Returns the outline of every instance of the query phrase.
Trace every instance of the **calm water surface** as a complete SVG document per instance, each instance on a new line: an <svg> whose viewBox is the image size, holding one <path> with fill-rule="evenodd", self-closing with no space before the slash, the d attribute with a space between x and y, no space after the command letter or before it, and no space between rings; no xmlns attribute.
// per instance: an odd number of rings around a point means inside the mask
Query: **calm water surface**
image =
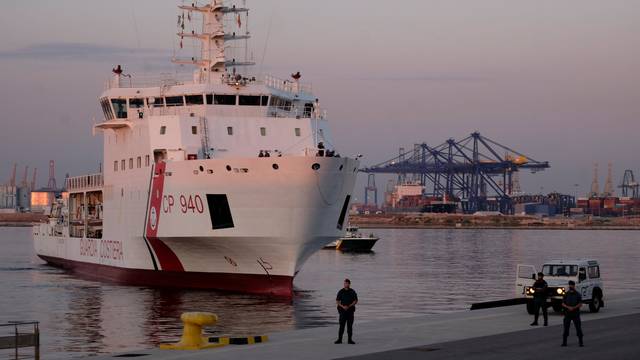
<svg viewBox="0 0 640 360"><path fill-rule="evenodd" d="M358 320L446 312L467 309L472 302L513 297L516 263L527 263L539 266L545 259L568 257L591 257L599 259L605 283L605 295L628 290L640 290L640 232L628 231L446 230L375 230L381 238L372 254L344 254L331 250L322 250L312 257L295 280L296 294L293 302L274 301L259 297L223 294L209 291L181 291L119 286L82 280L60 270L46 266L36 258L32 249L30 228L0 228L0 323L12 320L37 320L41 322L45 358L124 351L149 347L178 338L181 330L178 318L184 311L209 311L218 314L221 322L212 331L218 334L253 334L333 324L336 320L334 303L335 295L345 277L349 277L360 298L357 314Z"/></svg>

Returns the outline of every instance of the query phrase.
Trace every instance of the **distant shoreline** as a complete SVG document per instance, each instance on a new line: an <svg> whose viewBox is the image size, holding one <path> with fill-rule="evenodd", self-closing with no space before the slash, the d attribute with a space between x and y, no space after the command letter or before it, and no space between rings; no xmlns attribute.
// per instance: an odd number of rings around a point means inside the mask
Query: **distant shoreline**
<svg viewBox="0 0 640 360"><path fill-rule="evenodd" d="M454 229L458 230L481 229L537 230L595 230L640 231L640 217L622 218L593 218L589 217L577 218L556 217L548 218L541 218L529 216L509 215L484 215L443 214L421 213L402 213L398 214L356 215L351 216L350 223L363 228L376 229Z"/></svg>
<svg viewBox="0 0 640 360"><path fill-rule="evenodd" d="M444 229L465 230L492 230L496 229L517 230L587 230L600 230L629 231L640 231L640 226L595 226L587 227L547 226L465 226L458 227L454 226L437 226L415 225L395 225L379 224L357 223L351 223L357 225L361 228L368 229L429 229L440 230Z"/></svg>

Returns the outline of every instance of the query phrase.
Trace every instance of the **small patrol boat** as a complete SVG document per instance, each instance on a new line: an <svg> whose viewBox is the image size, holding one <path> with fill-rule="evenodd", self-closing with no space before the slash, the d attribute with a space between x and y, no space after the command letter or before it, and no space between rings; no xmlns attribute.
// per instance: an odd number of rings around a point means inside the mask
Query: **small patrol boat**
<svg viewBox="0 0 640 360"><path fill-rule="evenodd" d="M346 230L346 235L331 243L325 246L324 249L333 249L348 252L370 252L379 239L374 234L370 234L367 236L359 232L358 226L349 226Z"/></svg>

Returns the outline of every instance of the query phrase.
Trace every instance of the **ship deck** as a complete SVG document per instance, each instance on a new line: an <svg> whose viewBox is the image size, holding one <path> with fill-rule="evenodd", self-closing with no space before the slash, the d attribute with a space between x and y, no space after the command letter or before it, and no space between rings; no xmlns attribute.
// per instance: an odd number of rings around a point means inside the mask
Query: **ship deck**
<svg viewBox="0 0 640 360"><path fill-rule="evenodd" d="M550 313L549 327L530 327L531 318L522 305L491 309L362 322L356 321L354 328L356 345L334 345L338 326L298 330L270 334L269 342L250 346L229 346L212 350L196 351L164 351L155 349L124 354L130 356L136 353L141 359L149 358L165 360L182 359L196 360L203 359L281 359L285 358L308 359L338 359L342 358L369 359L453 359L461 358L486 359L517 358L539 358L542 351L548 357L571 355L578 352L581 359L632 358L639 352L640 345L628 339L637 338L640 333L640 292L607 294L606 307L596 314L583 311L582 317L586 348L578 348L574 330L572 330L568 348L561 348L562 315ZM115 355L91 357L95 360L113 359Z"/></svg>

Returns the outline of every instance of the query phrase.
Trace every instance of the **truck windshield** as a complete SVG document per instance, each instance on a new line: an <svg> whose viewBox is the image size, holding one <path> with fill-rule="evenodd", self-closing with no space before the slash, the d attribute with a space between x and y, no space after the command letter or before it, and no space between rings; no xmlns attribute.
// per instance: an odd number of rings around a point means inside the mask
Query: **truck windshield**
<svg viewBox="0 0 640 360"><path fill-rule="evenodd" d="M545 276L576 276L578 271L578 265L552 265L548 264L543 266L543 272Z"/></svg>

